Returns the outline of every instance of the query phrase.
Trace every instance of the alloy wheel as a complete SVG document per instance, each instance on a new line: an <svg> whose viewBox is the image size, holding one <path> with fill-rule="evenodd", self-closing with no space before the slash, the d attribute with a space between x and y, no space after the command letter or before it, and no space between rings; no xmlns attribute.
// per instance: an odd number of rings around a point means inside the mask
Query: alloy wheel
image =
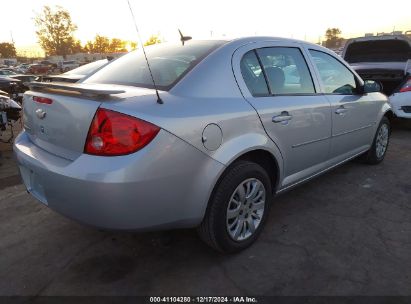
<svg viewBox="0 0 411 304"><path fill-rule="evenodd" d="M232 239L235 241L242 241L249 238L256 231L262 220L265 208L266 190L262 182L255 178L251 178L244 181L236 188L231 196L227 209L226 222L227 231Z"/></svg>
<svg viewBox="0 0 411 304"><path fill-rule="evenodd" d="M387 124L382 124L378 132L376 140L376 156L380 159L383 157L387 149L389 138L389 128Z"/></svg>

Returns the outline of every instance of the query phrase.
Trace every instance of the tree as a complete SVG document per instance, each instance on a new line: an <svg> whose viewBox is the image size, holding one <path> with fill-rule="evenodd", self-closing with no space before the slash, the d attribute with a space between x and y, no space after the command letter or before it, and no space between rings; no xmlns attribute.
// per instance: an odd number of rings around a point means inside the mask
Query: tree
<svg viewBox="0 0 411 304"><path fill-rule="evenodd" d="M122 52L126 52L126 44L127 42L117 38L112 38L114 39L111 39L109 47L109 52L111 53Z"/></svg>
<svg viewBox="0 0 411 304"><path fill-rule="evenodd" d="M87 41L86 45L84 46L84 50L89 53L93 53L94 45L93 47L93 42L91 41Z"/></svg>
<svg viewBox="0 0 411 304"><path fill-rule="evenodd" d="M109 38L108 38L104 36L96 35L94 39L94 41L88 41L84 49L90 53L107 53L109 50L110 42Z"/></svg>
<svg viewBox="0 0 411 304"><path fill-rule="evenodd" d="M96 35L96 36L93 41L88 41L83 49L87 52L92 53L108 53L127 52L126 46L128 42L120 39L118 38L114 38L110 39L104 36Z"/></svg>
<svg viewBox="0 0 411 304"><path fill-rule="evenodd" d="M5 58L17 57L16 56L16 50L14 44L5 42L1 43L0 44L0 57Z"/></svg>
<svg viewBox="0 0 411 304"><path fill-rule="evenodd" d="M80 53L84 52L84 48L81 44L81 41L79 40L72 40L74 41L69 41L70 46L70 50L69 53L72 54Z"/></svg>
<svg viewBox="0 0 411 304"><path fill-rule="evenodd" d="M325 35L327 39L325 43L326 44L325 46L329 48L333 48L337 47L337 46L342 39L338 36L342 33L340 29L338 28L328 28Z"/></svg>
<svg viewBox="0 0 411 304"><path fill-rule="evenodd" d="M93 52L96 53L106 53L109 51L110 39L104 36L96 35L93 45Z"/></svg>
<svg viewBox="0 0 411 304"><path fill-rule="evenodd" d="M149 39L144 43L144 46L155 45L153 44L161 43L161 40L157 37L159 36L153 35L151 35Z"/></svg>
<svg viewBox="0 0 411 304"><path fill-rule="evenodd" d="M130 42L130 49L133 50L137 49L137 44L138 46L137 42Z"/></svg>
<svg viewBox="0 0 411 304"><path fill-rule="evenodd" d="M64 56L70 53L73 48L75 41L73 34L77 29L77 26L73 23L69 12L60 6L56 6L53 10L48 6L44 6L42 13L37 15L34 19L35 25L37 29L36 33L39 40L39 43L47 55L60 55Z"/></svg>

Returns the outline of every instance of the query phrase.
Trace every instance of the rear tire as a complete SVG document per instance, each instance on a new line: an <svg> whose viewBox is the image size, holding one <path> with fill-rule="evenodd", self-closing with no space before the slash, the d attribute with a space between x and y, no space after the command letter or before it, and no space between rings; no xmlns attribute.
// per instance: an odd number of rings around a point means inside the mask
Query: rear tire
<svg viewBox="0 0 411 304"><path fill-rule="evenodd" d="M391 127L390 122L388 118L384 116L381 121L377 129L374 139L373 143L369 151L362 156L361 159L363 162L371 165L375 165L381 163L384 159L389 145L389 141L391 132Z"/></svg>
<svg viewBox="0 0 411 304"><path fill-rule="evenodd" d="M268 174L260 165L249 161L238 161L229 167L215 187L208 206L204 219L198 228L198 232L202 240L215 249L221 252L232 253L240 251L251 245L258 237L261 232L267 217L272 196L272 188Z"/></svg>

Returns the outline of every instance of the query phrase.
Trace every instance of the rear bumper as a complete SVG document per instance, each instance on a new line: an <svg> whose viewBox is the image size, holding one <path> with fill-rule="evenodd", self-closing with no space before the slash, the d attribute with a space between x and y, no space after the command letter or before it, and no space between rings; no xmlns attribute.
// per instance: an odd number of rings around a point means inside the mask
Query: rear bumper
<svg viewBox="0 0 411 304"><path fill-rule="evenodd" d="M147 230L192 227L200 223L204 215L209 196L216 181L224 166L168 132L161 130L155 139L145 148L131 155L112 157L100 157L83 154L73 161L58 157L43 150L32 143L24 131L15 139L14 152L26 187L33 196L57 212L82 223L100 228L120 230Z"/></svg>
<svg viewBox="0 0 411 304"><path fill-rule="evenodd" d="M396 93L390 96L389 99L391 105L395 115L400 118L404 118L411 119L411 112L408 110L411 105L411 92L405 92L403 93Z"/></svg>

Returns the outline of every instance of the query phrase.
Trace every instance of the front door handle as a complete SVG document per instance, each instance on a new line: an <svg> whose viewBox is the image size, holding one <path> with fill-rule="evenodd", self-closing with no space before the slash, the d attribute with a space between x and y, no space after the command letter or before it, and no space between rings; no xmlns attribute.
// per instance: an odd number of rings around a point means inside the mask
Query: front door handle
<svg viewBox="0 0 411 304"><path fill-rule="evenodd" d="M277 123L281 123L281 122L285 123L290 120L292 119L292 117L288 112L284 111L279 115L275 116L272 117L272 122Z"/></svg>
<svg viewBox="0 0 411 304"><path fill-rule="evenodd" d="M342 106L337 109L335 111L336 114L341 115L345 114L348 110Z"/></svg>

